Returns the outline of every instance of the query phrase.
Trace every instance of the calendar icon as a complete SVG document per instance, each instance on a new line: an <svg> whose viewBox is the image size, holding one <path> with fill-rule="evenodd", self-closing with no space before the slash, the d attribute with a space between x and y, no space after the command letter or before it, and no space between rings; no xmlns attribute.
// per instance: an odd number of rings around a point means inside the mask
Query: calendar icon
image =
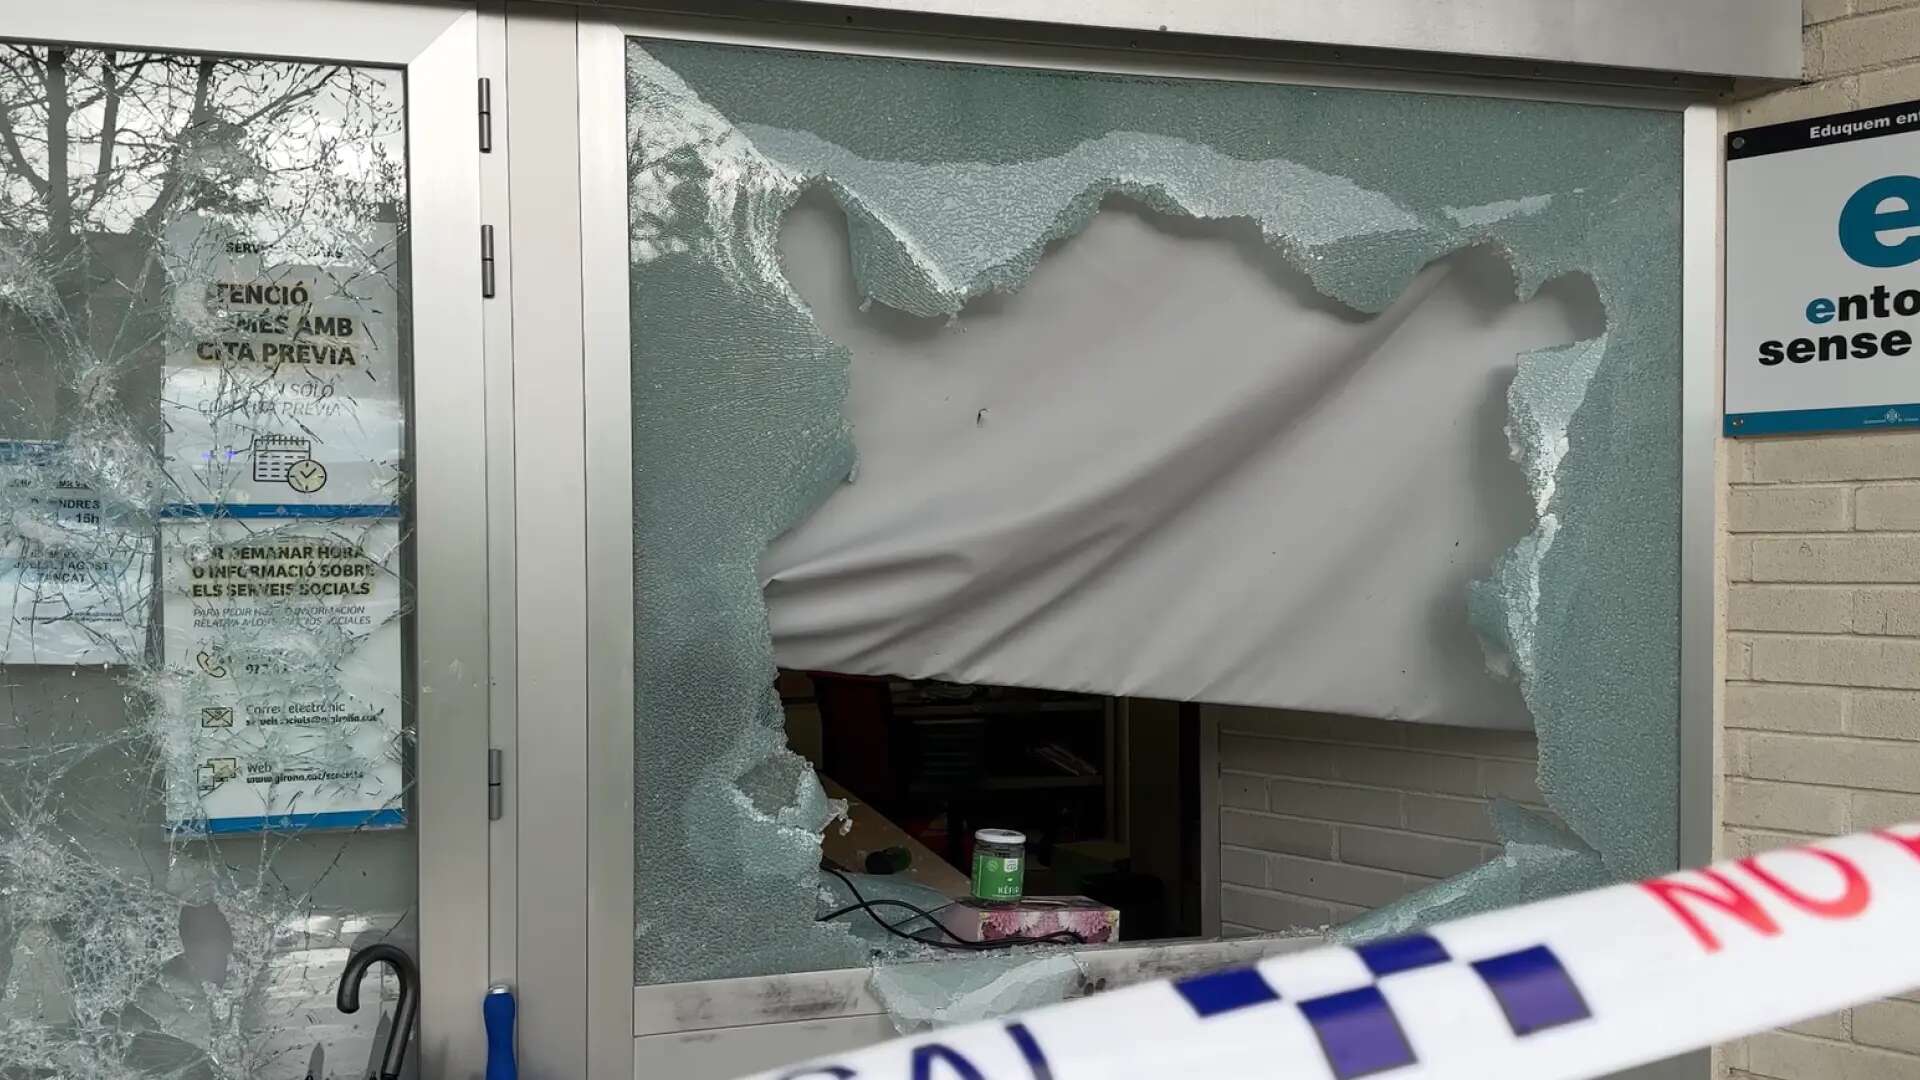
<svg viewBox="0 0 1920 1080"><path fill-rule="evenodd" d="M252 440L253 480L258 483L287 483L292 466L311 458L311 440L294 436L280 435L261 435Z"/></svg>

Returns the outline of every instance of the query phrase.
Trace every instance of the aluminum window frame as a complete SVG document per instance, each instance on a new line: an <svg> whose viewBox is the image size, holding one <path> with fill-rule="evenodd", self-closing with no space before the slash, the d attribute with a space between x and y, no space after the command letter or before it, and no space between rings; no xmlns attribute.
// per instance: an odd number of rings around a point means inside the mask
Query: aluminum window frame
<svg viewBox="0 0 1920 1080"><path fill-rule="evenodd" d="M1163 0L1055 0L1039 9L1027 0L785 0L790 5L816 9L823 18L841 18L844 11L1004 22L1025 35L1062 27L1136 33L1203 35L1228 40L1401 53L1401 59L1598 66L1665 76L1673 71L1725 77L1798 80L1802 72L1801 10L1795 0L1621 0L1596 8L1571 0L1455 0L1439 6L1414 0L1353 0L1332 6L1278 5L1262 0L1213 0L1200 4ZM634 7L636 0L584 0L589 3Z"/></svg>
<svg viewBox="0 0 1920 1080"><path fill-rule="evenodd" d="M1720 623L1715 581L1720 217L1718 111L1699 83L1669 89L1379 70L1156 51L1149 35L1127 51L1062 45L1058 34L1030 43L975 37L965 20L930 15L883 33L810 21L778 23L595 7L577 10L576 66L570 71L532 72L536 80L577 76L579 180L579 338L584 344L579 442L584 449L585 485L567 516L584 530L564 545L585 554L586 746L590 772L586 792L588 919L578 965L588 988L587 1074L600 1078L634 1076L634 1037L665 1034L662 1017L683 1017L682 1031L715 1026L697 1016L721 989L731 1028L794 1020L750 1003L770 981L793 976L634 988L624 961L632 943L633 857L633 573L629 305L625 227L627 211L625 41L634 36L900 58L1129 74L1453 94L1671 110L1683 114L1683 324L1680 760L1680 860L1684 865L1709 861L1717 828L1716 652ZM539 192L516 187L515 202L569 198L572 193L543 186ZM809 1018L863 1015L856 994L842 1007ZM610 999L624 992L632 1008L615 1009ZM846 983L843 973L818 973L826 983ZM566 288L552 282L551 300L562 303Z"/></svg>
<svg viewBox="0 0 1920 1080"><path fill-rule="evenodd" d="M83 5L19 5L7 13L3 32L8 39L399 68L405 75L411 269L413 514L416 684L414 718L420 750L415 759L415 806L423 995L415 1052L425 1080L452 1080L484 1069L485 1041L477 1005L488 983L486 762L488 741L488 602L485 548L470 541L486 532L485 386L472 359L482 354L482 304L476 242L480 218L478 167L474 143L475 17L469 5L338 0L92 0Z"/></svg>
<svg viewBox="0 0 1920 1080"><path fill-rule="evenodd" d="M1634 79L1482 58L1427 56L1418 72L1356 66L1393 57L1280 46L1270 25L1211 55L1156 27L991 23L984 5L956 1L869 3L854 30L816 4L717 3L732 19L652 11L482 0L477 42L475 4L382 0L90 0L85 6L27 5L7 15L8 38L403 67L406 72L412 229L415 399L414 417L419 670L443 675L418 702L418 813L424 995L420 1049L428 1079L477 1074L485 1049L475 1004L490 977L521 979L523 1058L547 1075L634 1076L634 1036L657 1031L686 1001L632 984L633 630L630 365L624 229L606 225L626 220L624 41L629 35L1012 66L1487 96L1684 111L1680 855L1685 864L1709 859L1717 830L1717 660L1724 589L1714 568L1719 533L1720 111L1706 102L1724 83L1675 75L1668 90ZM500 831L486 826L486 749L493 740L509 746L509 811ZM500 230L501 299L481 304L475 234L482 219ZM494 77L495 153L484 162L474 146L474 78ZM580 921L540 905L535 882L557 895L585 887ZM516 457L515 428L540 432L538 452ZM538 722L538 738L516 739L518 712ZM777 1019L751 1009L728 1015L740 1024ZM513 254L537 271L513 278ZM724 996L738 1006L751 988L735 986ZM688 1017L674 1031L714 1026ZM778 8L783 22L752 21Z"/></svg>

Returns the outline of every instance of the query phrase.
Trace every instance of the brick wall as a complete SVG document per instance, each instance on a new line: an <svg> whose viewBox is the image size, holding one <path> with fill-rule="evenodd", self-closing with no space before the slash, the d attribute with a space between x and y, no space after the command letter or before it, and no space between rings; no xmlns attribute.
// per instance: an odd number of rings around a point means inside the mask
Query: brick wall
<svg viewBox="0 0 1920 1080"><path fill-rule="evenodd" d="M1731 127L1743 127L1796 119L1849 109L1920 99L1920 18L1920 0L1803 0L1805 24L1804 53L1805 85L1738 104L1730 110Z"/></svg>
<svg viewBox="0 0 1920 1080"><path fill-rule="evenodd" d="M1726 555L1728 572L1723 814L1723 855L1741 855L1786 843L1920 816L1920 433L1746 440L1727 445ZM1804 0L1806 85L1730 107L1729 126L1746 127L1920 98L1920 3L1913 0ZM1720 1059L1735 1080L1763 1077L1785 1080L1920 1080L1920 996L1869 1005L1727 1046Z"/></svg>
<svg viewBox="0 0 1920 1080"><path fill-rule="evenodd" d="M1532 733L1480 731L1271 710L1213 708L1219 725L1221 914L1224 932L1235 934L1342 923L1444 877L1472 868L1498 853L1487 807L1495 795L1538 806L1537 749Z"/></svg>
<svg viewBox="0 0 1920 1080"><path fill-rule="evenodd" d="M1920 818L1920 433L1754 440L1729 445L1727 665L1723 844L1727 855L1742 855L1805 839ZM1794 1080L1920 1078L1920 997L1872 1004L1727 1047L1723 1056L1734 1078L1757 1076Z"/></svg>

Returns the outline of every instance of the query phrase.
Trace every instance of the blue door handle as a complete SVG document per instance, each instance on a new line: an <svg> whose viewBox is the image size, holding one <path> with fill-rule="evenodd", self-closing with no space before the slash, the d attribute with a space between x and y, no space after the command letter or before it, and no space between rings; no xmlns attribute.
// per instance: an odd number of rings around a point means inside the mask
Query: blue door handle
<svg viewBox="0 0 1920 1080"><path fill-rule="evenodd" d="M514 1028L516 1013L516 1003L511 988L502 983L489 988L483 1000L483 1014L488 1046L486 1080L517 1080L517 1066L514 1047Z"/></svg>

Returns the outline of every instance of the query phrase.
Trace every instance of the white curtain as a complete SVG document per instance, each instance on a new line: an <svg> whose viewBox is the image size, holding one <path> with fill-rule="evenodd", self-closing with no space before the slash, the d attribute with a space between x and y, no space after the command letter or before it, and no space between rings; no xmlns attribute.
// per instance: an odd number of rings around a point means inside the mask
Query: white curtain
<svg viewBox="0 0 1920 1080"><path fill-rule="evenodd" d="M811 198L792 213L782 243L789 274L828 333L853 351L850 411L862 460L857 479L771 548L763 563L777 658L787 667L1301 709L1486 727L1530 726L1515 686L1491 673L1466 615L1466 587L1533 524L1522 475L1507 456L1505 394L1519 353L1598 333L1598 302L1584 282L1561 282L1519 304L1507 266L1491 251L1468 252L1429 267L1386 313L1364 317L1323 298L1243 226L1177 221L1113 205L1047 257L1017 295L980 300L948 326L858 304L848 267L844 223L825 200Z"/></svg>

